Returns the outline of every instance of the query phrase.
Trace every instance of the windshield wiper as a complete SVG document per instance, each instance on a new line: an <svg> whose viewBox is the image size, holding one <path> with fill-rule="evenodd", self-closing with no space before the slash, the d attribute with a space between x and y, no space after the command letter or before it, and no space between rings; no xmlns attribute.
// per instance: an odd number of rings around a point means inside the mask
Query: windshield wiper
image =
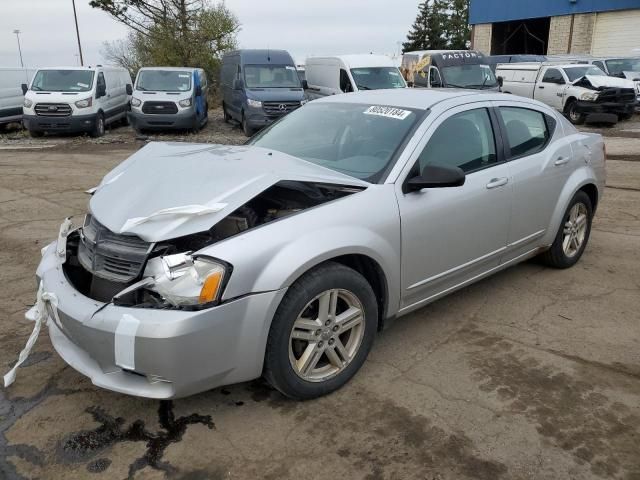
<svg viewBox="0 0 640 480"><path fill-rule="evenodd" d="M359 90L371 90L371 88L367 86L356 84L356 86L357 86Z"/></svg>

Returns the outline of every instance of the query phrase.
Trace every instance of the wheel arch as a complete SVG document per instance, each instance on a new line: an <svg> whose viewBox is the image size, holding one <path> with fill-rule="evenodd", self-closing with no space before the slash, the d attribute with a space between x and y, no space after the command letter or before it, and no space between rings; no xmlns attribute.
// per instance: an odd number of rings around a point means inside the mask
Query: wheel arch
<svg viewBox="0 0 640 480"><path fill-rule="evenodd" d="M563 110L566 112L569 105L574 102L578 100L577 99L575 96L571 96L567 98L564 104L564 106Z"/></svg>

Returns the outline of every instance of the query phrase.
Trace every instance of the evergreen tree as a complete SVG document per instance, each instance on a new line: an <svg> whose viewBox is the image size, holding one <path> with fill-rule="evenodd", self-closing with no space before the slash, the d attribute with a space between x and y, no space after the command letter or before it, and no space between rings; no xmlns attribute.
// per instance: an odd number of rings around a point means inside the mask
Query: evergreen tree
<svg viewBox="0 0 640 480"><path fill-rule="evenodd" d="M416 19L407 37L407 41L403 43L403 52L417 50L458 49L466 49L466 42L470 36L470 28L468 24L468 0L426 0L419 5L419 11Z"/></svg>
<svg viewBox="0 0 640 480"><path fill-rule="evenodd" d="M412 26L410 31L407 36L407 41L403 43L403 53L408 51L423 50L427 49L427 38L428 32L427 19L429 15L429 5L428 0L420 4L419 5L419 11L416 19Z"/></svg>
<svg viewBox="0 0 640 480"><path fill-rule="evenodd" d="M466 49L466 43L470 38L470 27L468 23L468 12L469 0L450 0L449 8L450 14L447 29L447 38L449 42L449 48L454 49Z"/></svg>

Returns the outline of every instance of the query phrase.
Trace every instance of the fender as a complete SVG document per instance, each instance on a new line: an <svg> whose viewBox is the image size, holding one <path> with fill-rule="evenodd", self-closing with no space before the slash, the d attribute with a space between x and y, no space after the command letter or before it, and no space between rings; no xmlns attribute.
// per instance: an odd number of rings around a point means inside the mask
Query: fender
<svg viewBox="0 0 640 480"><path fill-rule="evenodd" d="M547 246L551 245L554 241L561 224L564 215L568 207L569 203L578 190L584 186L590 184L595 185L598 192L598 197L602 197L602 192L599 187L596 179L590 167L584 166L573 172L565 184L559 198L549 223L550 227L545 235L541 240L541 244Z"/></svg>
<svg viewBox="0 0 640 480"><path fill-rule="evenodd" d="M375 261L382 270L386 283L387 298L384 300L387 307L386 317L395 315L399 307L400 259L397 252L388 240L375 232L356 226L350 227L336 227L325 230L322 235L311 233L301 237L281 250L267 263L259 276L256 280L253 289L257 291L271 290L290 286L307 271L324 262L343 255L356 254L364 255Z"/></svg>

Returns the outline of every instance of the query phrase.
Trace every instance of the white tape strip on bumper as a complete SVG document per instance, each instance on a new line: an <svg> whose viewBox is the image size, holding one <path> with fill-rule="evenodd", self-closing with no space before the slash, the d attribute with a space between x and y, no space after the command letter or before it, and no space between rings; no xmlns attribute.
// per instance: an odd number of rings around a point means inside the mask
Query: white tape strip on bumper
<svg viewBox="0 0 640 480"><path fill-rule="evenodd" d="M128 314L124 314L119 322L115 332L114 350L115 358L115 364L123 369L135 370L135 343L136 335L140 322L138 319Z"/></svg>

